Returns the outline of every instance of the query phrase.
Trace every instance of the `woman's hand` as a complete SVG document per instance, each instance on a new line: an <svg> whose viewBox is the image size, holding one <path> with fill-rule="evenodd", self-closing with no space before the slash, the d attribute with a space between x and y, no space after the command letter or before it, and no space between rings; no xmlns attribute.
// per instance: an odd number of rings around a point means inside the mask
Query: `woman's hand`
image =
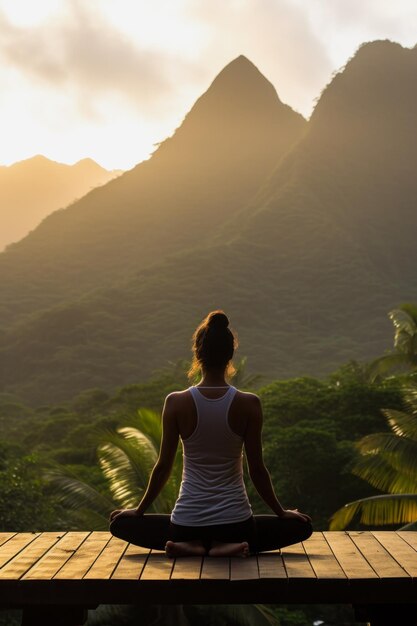
<svg viewBox="0 0 417 626"><path fill-rule="evenodd" d="M125 517L136 517L141 515L143 514L139 513L137 509L122 509L120 510L114 510L110 515L110 521L113 521L115 518L120 516Z"/></svg>
<svg viewBox="0 0 417 626"><path fill-rule="evenodd" d="M298 519L301 521L307 522L311 522L312 521L310 517L306 514L299 512L297 508L293 510L284 510L283 515L282 513L279 517L282 519Z"/></svg>

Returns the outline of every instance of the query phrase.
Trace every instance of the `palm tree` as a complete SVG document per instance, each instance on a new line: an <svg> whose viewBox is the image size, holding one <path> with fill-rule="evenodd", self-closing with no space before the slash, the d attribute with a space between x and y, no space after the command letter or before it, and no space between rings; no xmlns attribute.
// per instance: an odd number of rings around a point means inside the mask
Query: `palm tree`
<svg viewBox="0 0 417 626"><path fill-rule="evenodd" d="M357 445L361 456L352 471L374 487L388 493L358 500L347 504L336 512L331 519L330 530L344 529L357 515L361 523L369 525L388 525L407 524L408 529L414 528L417 521L417 386L404 390L403 397L405 411L386 409L382 411L387 419L391 432L371 434L360 440Z"/></svg>
<svg viewBox="0 0 417 626"><path fill-rule="evenodd" d="M71 510L76 510L83 523L98 530L107 529L110 511L119 508L131 508L136 506L146 488L150 473L156 461L161 437L161 418L158 412L142 408L128 425L117 428L116 431L107 431L98 433L97 455L99 466L106 481L109 495L105 495L91 484L58 467L46 470L46 478L63 504ZM178 491L181 474L181 457L177 453L170 479L150 510L167 513L172 510Z"/></svg>
<svg viewBox="0 0 417 626"><path fill-rule="evenodd" d="M388 315L394 326L394 350L383 356L376 359L370 364L374 379L394 370L417 370L417 305L409 303L405 303L390 312Z"/></svg>

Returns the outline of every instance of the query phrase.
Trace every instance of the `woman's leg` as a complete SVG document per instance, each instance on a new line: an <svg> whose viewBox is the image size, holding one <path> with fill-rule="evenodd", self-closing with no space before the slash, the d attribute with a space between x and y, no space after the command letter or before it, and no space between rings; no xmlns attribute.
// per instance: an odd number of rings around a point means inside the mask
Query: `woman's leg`
<svg viewBox="0 0 417 626"><path fill-rule="evenodd" d="M254 515L255 527L255 538L253 544L251 541L250 546L251 552L259 552L273 550L277 549L303 541L309 538L313 531L311 523L295 519L283 519L273 515Z"/></svg>
<svg viewBox="0 0 417 626"><path fill-rule="evenodd" d="M147 548L161 550L165 550L166 543L169 536L170 514L145 514L141 516L124 516L121 514L114 519L110 524L110 532L115 536L133 544Z"/></svg>
<svg viewBox="0 0 417 626"><path fill-rule="evenodd" d="M169 526L168 533L169 540L167 542L165 548L167 555L171 557L182 556L202 556L206 554L207 550L205 543L206 536L205 527L192 527L179 525L171 522Z"/></svg>
<svg viewBox="0 0 417 626"><path fill-rule="evenodd" d="M166 544L165 549L167 556L171 557L186 556L204 556L206 553L206 549L201 541L197 540L192 541L176 542L169 540Z"/></svg>
<svg viewBox="0 0 417 626"><path fill-rule="evenodd" d="M248 542L231 542L227 543L223 542L218 542L214 540L208 552L208 555L213 557L234 556L245 557L249 556L249 546Z"/></svg>
<svg viewBox="0 0 417 626"><path fill-rule="evenodd" d="M208 552L209 556L238 556L245 557L249 555L249 545L255 541L255 529L253 515L250 518L241 522L213 526L210 530L211 545Z"/></svg>
<svg viewBox="0 0 417 626"><path fill-rule="evenodd" d="M282 519L274 515L254 515L255 528L254 537L233 537L234 541L248 540L251 553L277 549L308 539L312 532L311 523L293 519ZM110 525L110 531L113 535L133 544L152 549L164 550L168 539L180 540L180 538L172 537L172 530L170 533L170 514L146 514L138 517L120 515L113 520ZM217 536L212 539L224 541L230 537ZM196 538L187 536L186 540L195 540Z"/></svg>

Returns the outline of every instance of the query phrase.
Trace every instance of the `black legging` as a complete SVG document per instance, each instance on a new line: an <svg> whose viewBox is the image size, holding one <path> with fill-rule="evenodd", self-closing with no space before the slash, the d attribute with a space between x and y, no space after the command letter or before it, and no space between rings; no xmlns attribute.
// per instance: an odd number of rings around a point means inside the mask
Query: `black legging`
<svg viewBox="0 0 417 626"><path fill-rule="evenodd" d="M282 519L274 515L254 515L254 531L253 536L249 541L250 551L254 553L277 549L306 540L312 533L311 523L295 519ZM170 538L170 514L146 514L138 517L120 515L110 523L110 532L115 536L133 544L152 549L164 550L166 542Z"/></svg>

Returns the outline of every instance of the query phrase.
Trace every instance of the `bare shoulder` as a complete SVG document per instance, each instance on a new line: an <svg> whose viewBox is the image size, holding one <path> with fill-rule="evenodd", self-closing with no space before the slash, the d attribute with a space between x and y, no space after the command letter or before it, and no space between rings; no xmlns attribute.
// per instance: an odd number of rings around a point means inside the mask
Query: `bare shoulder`
<svg viewBox="0 0 417 626"><path fill-rule="evenodd" d="M238 390L236 394L236 397L239 402L244 403L248 406L257 407L261 406L261 401L259 397L259 396L254 393L250 392L246 392Z"/></svg>
<svg viewBox="0 0 417 626"><path fill-rule="evenodd" d="M238 390L235 397L234 407L236 412L241 415L245 415L247 420L253 421L257 421L262 420L262 416L261 401L259 397L255 393L249 392L245 392Z"/></svg>
<svg viewBox="0 0 417 626"><path fill-rule="evenodd" d="M166 396L165 402L165 406L171 408L171 409L180 408L189 403L190 398L190 394L189 390L184 390L182 391L178 391L172 392Z"/></svg>

